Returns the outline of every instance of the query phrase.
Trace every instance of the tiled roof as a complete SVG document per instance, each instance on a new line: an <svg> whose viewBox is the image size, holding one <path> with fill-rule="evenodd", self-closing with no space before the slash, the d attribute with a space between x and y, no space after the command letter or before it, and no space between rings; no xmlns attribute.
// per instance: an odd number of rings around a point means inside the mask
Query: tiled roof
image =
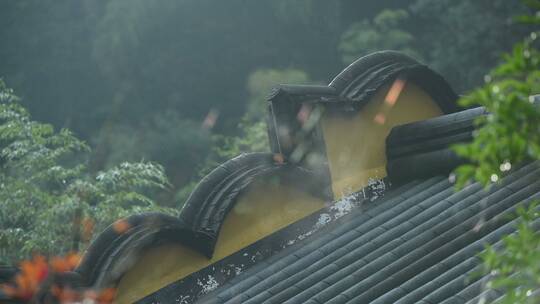
<svg viewBox="0 0 540 304"><path fill-rule="evenodd" d="M273 153L285 157L286 162L275 159L272 153L259 153L242 155L223 164L203 179L186 203L178 218L156 213L131 216L125 220L132 229L120 234L111 227L100 235L90 248L74 274L86 286L115 286L141 251L164 242L179 243L208 257L212 256L218 235L226 215L235 203L238 195L256 179L270 174L282 176L285 182L317 197L327 198L330 193L331 180L326 160L321 162L321 167L309 167L303 160L293 161L291 156L297 147L315 151L326 157L322 134L316 124L309 130L298 124L297 114L304 102L320 103L330 108L338 106L347 111L359 111L378 89L402 76L417 84L431 96L446 115L395 127L386 139L387 178L379 183L385 189L389 180L392 184L383 197L372 201L367 188L343 200L351 202L347 215L336 216L330 212L339 202L322 209L244 248L141 299L139 303L367 303L477 303L482 296L491 301L501 295L499 291L485 289L486 277L472 275L480 271L480 261L477 255L488 244L499 244L502 237L515 231L515 223L510 216L520 204L540 197L540 161L518 168L486 191L477 183L457 192L448 180L448 173L463 162L448 146L470 140L475 127L474 121L479 115L488 115L482 107L455 113L457 96L440 75L410 58L392 51L375 53L360 59L345 69L327 86L280 86L270 98L269 135ZM0 269L0 282L9 280L15 272ZM201 283L201 278L212 275L211 289ZM286 137L295 138L298 142L285 149ZM0 301L7 299L0 292Z"/></svg>
<svg viewBox="0 0 540 304"><path fill-rule="evenodd" d="M423 303L465 303L481 296L496 298L499 294L496 290L484 291L485 277L473 276L479 269L479 258L475 256L488 244L495 244L505 235L513 232L515 223L510 216L519 204L540 197L540 167L538 163L532 163L517 169L486 192L478 183L456 192L446 176L439 176L413 181L388 191L384 197L357 209L347 216L347 220L280 252L243 273L200 300L200 303Z"/></svg>
<svg viewBox="0 0 540 304"><path fill-rule="evenodd" d="M449 173L464 161L455 154L450 147L455 144L471 141L475 127L474 121L483 115L487 115L487 111L482 107L478 107L421 121L401 125L393 128L386 139L387 171L391 181L395 184L400 184L416 178L422 178Z"/></svg>
<svg viewBox="0 0 540 304"><path fill-rule="evenodd" d="M96 238L87 250L82 261L75 270L86 286L96 286L101 288L105 286L115 286L136 260L137 254L160 243L167 242L181 244L211 258L221 228L226 215L242 192L246 188L257 179L266 176L279 176L286 182L315 195L319 192L312 173L293 164L276 163L271 153L250 153L243 154L224 163L207 175L197 186L184 205L178 217L155 212L151 212L133 215L123 219L130 227L127 231L120 233L111 225Z"/></svg>
<svg viewBox="0 0 540 304"><path fill-rule="evenodd" d="M381 87L386 84L392 83L396 78L405 78L418 85L430 95L439 106L444 113L452 113L458 110L456 103L458 96L442 76L433 70L401 52L388 50L375 52L360 58L348 66L334 78L328 86L334 89L338 95L351 102L354 108L358 109L362 108L377 91Z"/></svg>

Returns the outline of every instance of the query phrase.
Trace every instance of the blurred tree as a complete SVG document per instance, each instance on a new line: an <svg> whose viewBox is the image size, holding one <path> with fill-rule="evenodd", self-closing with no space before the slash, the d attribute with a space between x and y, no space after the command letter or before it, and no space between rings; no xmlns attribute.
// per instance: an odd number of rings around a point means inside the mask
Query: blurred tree
<svg viewBox="0 0 540 304"><path fill-rule="evenodd" d="M120 155L128 159L169 159L164 163L175 187L183 186L185 176L193 175L199 159L180 155L205 155L211 151L208 145L202 150L208 137L206 133L197 131L199 124L212 109L221 114L211 132L231 136L240 132L237 126L247 107L248 94L245 89L245 82L250 72L263 65L279 68L292 66L299 67L320 78L328 77L340 68L335 43L340 32L339 3L320 0L304 0L300 1L272 0L253 2L238 0L223 2L208 0L163 0L158 3L138 0L116 0L105 2L83 1L22 0L3 3L0 13L0 39L7 42L0 49L0 68L11 86L25 94L22 102L40 120L49 122L58 127L68 127L83 138L98 145L89 170L99 171ZM172 159L169 152L154 151L158 142L178 151ZM157 123L167 111L171 131L164 132L165 122ZM144 148L118 144L121 140L132 145L148 143ZM179 133L189 129L194 129L184 136ZM189 136L195 145L183 139ZM161 128L153 133L149 128Z"/></svg>
<svg viewBox="0 0 540 304"><path fill-rule="evenodd" d="M253 122L264 121L266 117L268 96L273 88L280 84L310 84L310 80L307 73L299 69L289 68L287 69L259 69L253 72L248 76L247 83L247 90L248 94L247 109L244 119Z"/></svg>
<svg viewBox="0 0 540 304"><path fill-rule="evenodd" d="M247 88L249 95L248 106L247 111L239 125L240 136L225 136L217 135L213 137L215 142L213 150L220 162L227 160L242 153L251 152L262 152L269 151L269 145L267 135L266 117L267 113L267 97L270 93L272 88L280 84L306 84L310 82L307 74L299 69L259 69L250 74L247 83Z"/></svg>
<svg viewBox="0 0 540 304"><path fill-rule="evenodd" d="M412 46L414 45L414 36L405 29L404 24L409 20L409 15L407 11L402 9L394 10L383 10L371 20L365 20L352 24L348 30L342 35L339 49L342 54L342 59L344 63L349 64L360 57L379 50L397 50L405 53L420 60L421 56Z"/></svg>
<svg viewBox="0 0 540 304"><path fill-rule="evenodd" d="M249 94L249 99L246 113L238 125L239 135L235 136L226 136L217 134L212 137L213 144L211 153L203 164L199 169L199 174L193 181L182 188L177 193L175 199L180 205L184 203L197 183L198 179L206 174L223 162L244 153L253 152L269 152L269 144L268 140L266 119L267 109L267 98L272 88L280 84L305 84L310 83L309 77L305 72L292 68L287 69L258 69L250 74L247 81L247 90Z"/></svg>
<svg viewBox="0 0 540 304"><path fill-rule="evenodd" d="M40 1L28 0L2 1L0 12L0 38L3 42L0 48L0 70L10 87L24 95L21 103L31 111L38 120L52 123L57 127L73 127L78 134L86 136L96 130L97 117L95 107L107 103L106 97L110 92L91 57L95 24L99 18L104 4L89 0L74 1L60 0L46 0Z"/></svg>
<svg viewBox="0 0 540 304"><path fill-rule="evenodd" d="M339 48L344 62L349 63L361 56L377 50L388 49L400 50L424 62L445 76L456 90L463 92L482 84L484 75L500 61L500 54L507 51L529 30L528 26L510 25L514 24L510 16L526 12L527 8L518 1L497 0L493 1L483 0L476 1L458 0L415 0L408 9L383 10L371 20L367 19L352 24L342 36Z"/></svg>
<svg viewBox="0 0 540 304"><path fill-rule="evenodd" d="M237 0L226 3L205 0L199 1L163 1L158 5L145 1L115 0L106 5L103 16L98 22L92 56L113 92L112 103L99 106L99 112L103 114L104 127L95 141L98 147L93 168L102 168L116 155L126 159L145 158L158 161L166 166L168 175L175 187L183 187L187 180L196 177L197 168L201 166L201 159L211 152L207 132L201 132L197 123L212 111L220 113L211 131L218 138L243 136L242 129L252 127L242 121L243 127L237 128L246 110L251 112L254 108L244 84L250 72L261 65L278 66L302 66L328 78L327 68L335 65L334 43L320 45L320 39L331 41L339 31L337 23L337 5L318 0L308 0L292 3L282 0L253 3ZM125 138L138 148L131 149L119 144L118 135ZM162 115L163 109L167 109L169 122L154 117ZM170 130L152 128L167 125ZM261 144L267 140L256 139ZM164 146L169 152L160 151ZM264 127L260 122L261 135ZM217 145L221 140L213 140Z"/></svg>
<svg viewBox="0 0 540 304"><path fill-rule="evenodd" d="M530 26L514 24L512 16L525 13L528 9L519 1L495 0L479 0L475 1L463 0L417 0L410 6L411 16L408 27L415 37L415 43L413 47L423 54L427 64L445 76L457 91L463 92L483 84L484 76L491 68L500 62L500 54L508 51L530 30Z"/></svg>
<svg viewBox="0 0 540 304"><path fill-rule="evenodd" d="M340 19L342 20L344 28L348 28L352 24L365 19L371 19L383 10L389 10L404 9L410 6L415 0L387 0L369 1L347 0L340 0L341 8Z"/></svg>
<svg viewBox="0 0 540 304"><path fill-rule="evenodd" d="M221 118L216 126L218 131L233 130L244 111L246 99L244 88L246 76L260 65L281 66L306 66L309 70L321 71L320 66L332 61L327 50L333 51L331 45L320 45L320 39L331 39L339 30L332 24L335 20L335 6L319 0L299 1L292 4L282 0L253 3L237 0L225 3L208 0L162 1L159 6L147 1L116 0L108 3L103 17L98 24L93 55L103 74L116 89L114 102L121 117L114 117L114 120L139 118L158 109L175 109L184 117L201 120L211 108L219 110ZM322 6L314 11L315 3Z"/></svg>
<svg viewBox="0 0 540 304"><path fill-rule="evenodd" d="M173 185L181 185L189 181L196 173L194 164L202 163L210 152L211 140L210 130L203 128L202 123L180 118L176 112L171 110L154 114L135 125L125 124L112 124L104 127L99 135L93 140L95 148L93 161L101 162L104 168L108 168L122 161L136 161L147 160L159 163L163 165L170 180ZM172 199L164 197L166 204Z"/></svg>
<svg viewBox="0 0 540 304"><path fill-rule="evenodd" d="M102 172L94 177L88 173L85 157L90 148L66 129L55 132L52 126L32 121L27 111L18 104L18 98L0 81L0 263L11 263L22 258L28 258L32 253L37 251L43 254L59 254L71 250L79 250L79 243L89 241L92 228L99 232L115 220L126 215L149 210L160 210L174 214L173 210L161 208L151 198L154 193L167 187L168 182L161 166L149 162L125 163Z"/></svg>

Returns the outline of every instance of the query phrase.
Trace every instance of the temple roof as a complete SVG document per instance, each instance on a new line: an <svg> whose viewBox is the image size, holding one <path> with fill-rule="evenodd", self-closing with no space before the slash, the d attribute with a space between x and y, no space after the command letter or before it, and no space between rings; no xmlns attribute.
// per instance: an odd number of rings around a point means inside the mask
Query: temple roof
<svg viewBox="0 0 540 304"><path fill-rule="evenodd" d="M509 216L520 203L540 198L540 168L538 163L532 163L516 170L499 184L485 192L479 184L471 185L456 193L446 175L414 180L386 192L384 197L354 210L338 225L334 225L296 246L279 253L242 274L201 299L200 303L426 303L464 303L478 297L483 292L487 276L472 276L480 270L480 260L476 255L488 244L497 244L503 236L515 231L515 223ZM488 291L489 297L495 298L500 294L496 291ZM151 303L150 297L140 303Z"/></svg>
<svg viewBox="0 0 540 304"><path fill-rule="evenodd" d="M485 289L488 276L479 276L481 260L476 256L489 244L499 245L502 237L515 231L515 217L511 217L518 207L540 197L540 163L536 162L517 167L500 182L487 189L476 183L457 192L447 174L463 161L448 149L451 144L471 140L475 118L488 113L482 108L476 108L395 127L387 138L387 154L389 158L389 175L381 188L385 191L366 194L366 189L339 200L336 205L347 201L352 207L344 215L338 216L329 212L331 207L316 213L303 222L324 224L304 237L278 251L267 254L241 272L227 277L220 274L218 265L206 269L144 298L139 303L165 303L171 299L183 299L188 303L439 303L472 303L482 297L494 299L501 295L499 291ZM285 239L287 235L302 235L296 222L276 233L273 238ZM260 246L241 253L252 255L263 251ZM237 262L233 257L223 259L222 264ZM190 288L196 280L201 288ZM263 239L258 244L271 242Z"/></svg>
<svg viewBox="0 0 540 304"><path fill-rule="evenodd" d="M130 228L126 233L118 234L112 226L100 234L88 249L80 265L76 270L85 284L91 286L114 286L128 270L131 262L135 260L142 251L166 242L179 243L211 259L218 236L226 216L236 202L239 195L255 181L269 175L281 177L282 182L326 200L332 200L327 162L320 162L317 168L310 167L300 161L292 161L288 152L277 149L274 139L279 137L276 130L285 126L286 122L273 119L268 119L281 125L269 124L269 138L272 148L272 153L243 154L222 164L201 180L184 205L178 217L155 213L134 215L125 219ZM268 100L273 110L269 112L269 117L279 112L281 106L286 107L279 113L292 114L296 118L296 110L291 110L288 106L299 107L298 102L314 98L316 103L332 104L332 107L346 108L351 107L357 112L362 108L378 89L393 82L397 78L406 78L427 91L444 113L453 113L458 109L454 102L458 97L441 76L412 58L394 51L381 51L361 58L345 69L327 86L306 86L284 85L277 88ZM315 132L315 128L307 135L302 137L320 146L320 133ZM282 155L285 160L276 160L275 155ZM319 136L315 141L312 136Z"/></svg>
<svg viewBox="0 0 540 304"><path fill-rule="evenodd" d="M88 249L82 262L74 273L83 286L102 287L117 286L145 251L167 243L182 245L210 262L180 278L141 298L138 303L442 303L465 303L481 296L496 298L500 293L484 288L487 277L471 276L479 269L480 261L477 255L488 244L498 244L502 236L516 231L511 217L517 206L540 196L540 163L516 164L510 174L487 190L476 183L456 192L447 174L465 161L452 152L450 145L471 141L476 126L474 122L480 115L489 115L482 107L460 111L455 103L457 96L440 75L411 58L397 52L385 51L363 57L346 68L327 86L280 85L269 97L268 133L272 153L243 154L224 163L202 179L185 204L178 217L155 213L138 214L124 219L129 225L128 231L119 233L112 226L100 234ZM384 147L386 176L341 197L334 195L328 157L320 119L313 124L299 123L298 114L307 103L312 116L318 106L329 112L336 111L348 118L362 111L377 93L385 90L402 78L425 91L441 116L388 127L381 143ZM225 220L243 193L256 182L268 177L279 177L279 182L323 201L322 208L229 254L212 259ZM305 160L312 151L320 156L315 166ZM303 154L297 160L293 157L300 149Z"/></svg>

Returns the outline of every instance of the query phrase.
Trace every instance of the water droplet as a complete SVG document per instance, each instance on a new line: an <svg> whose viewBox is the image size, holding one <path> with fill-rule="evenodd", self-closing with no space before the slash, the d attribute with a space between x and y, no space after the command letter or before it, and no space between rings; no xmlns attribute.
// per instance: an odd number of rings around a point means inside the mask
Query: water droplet
<svg viewBox="0 0 540 304"><path fill-rule="evenodd" d="M496 182L497 182L499 178L497 174L492 174L490 178L491 181L495 183Z"/></svg>
<svg viewBox="0 0 540 304"><path fill-rule="evenodd" d="M496 94L498 94L500 92L500 88L497 86L493 86L492 88L492 92Z"/></svg>
<svg viewBox="0 0 540 304"><path fill-rule="evenodd" d="M511 168L511 163L507 161L503 162L500 166L500 171L502 172L509 171Z"/></svg>
<svg viewBox="0 0 540 304"><path fill-rule="evenodd" d="M537 33L535 32L531 32L530 37L532 40L536 40L537 36Z"/></svg>

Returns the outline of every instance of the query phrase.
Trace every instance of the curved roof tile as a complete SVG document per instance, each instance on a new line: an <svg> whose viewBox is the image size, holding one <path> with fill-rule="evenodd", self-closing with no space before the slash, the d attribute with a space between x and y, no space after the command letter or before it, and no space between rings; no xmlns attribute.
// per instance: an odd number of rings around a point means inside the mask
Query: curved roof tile
<svg viewBox="0 0 540 304"><path fill-rule="evenodd" d="M458 110L456 103L458 96L442 76L425 65L420 63L411 57L396 51L380 51L365 56L352 63L334 78L329 85L341 96L351 101L356 109L360 109L376 92L382 86L390 83L399 77L404 77L418 85L430 95L440 107L444 113L452 113Z"/></svg>
<svg viewBox="0 0 540 304"><path fill-rule="evenodd" d="M180 214L180 219L196 234L203 253L207 256L211 257L222 225L228 212L234 205L239 194L257 178L270 175L282 175L289 183L313 192L314 189L309 190L309 181L316 178L311 172L298 166L284 163L277 163L273 158L273 153L250 153L241 155L222 164L201 180L186 202Z"/></svg>
<svg viewBox="0 0 540 304"><path fill-rule="evenodd" d="M175 242L193 249L211 259L219 232L227 214L235 204L239 195L254 181L258 178L270 175L278 175L284 178L284 182L288 184L295 184L313 193L318 191L311 186L309 181L315 178L311 172L294 165L274 162L272 153L250 153L243 154L224 163L204 177L187 200L178 217L157 213L145 213L131 216L121 220L126 231L118 231L118 222L109 226L106 230L102 232L87 250L80 264L75 271L81 274L87 286L110 286L116 284L121 277L129 268L143 250L164 242Z"/></svg>

